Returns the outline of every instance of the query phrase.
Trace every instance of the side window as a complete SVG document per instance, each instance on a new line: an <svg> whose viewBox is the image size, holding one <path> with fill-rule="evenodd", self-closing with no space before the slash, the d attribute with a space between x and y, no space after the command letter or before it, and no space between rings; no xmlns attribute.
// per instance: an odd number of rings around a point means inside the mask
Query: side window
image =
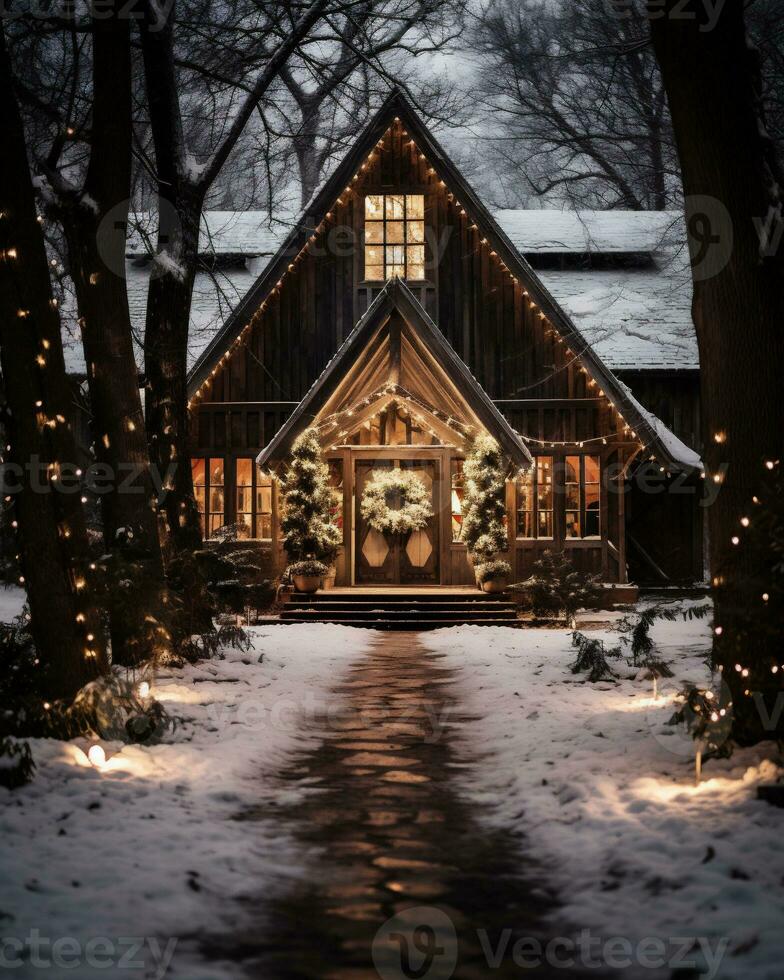
<svg viewBox="0 0 784 980"><path fill-rule="evenodd" d="M520 539L553 538L553 457L537 456L534 461L534 465L517 481L516 495L517 499L516 514L516 537Z"/></svg>

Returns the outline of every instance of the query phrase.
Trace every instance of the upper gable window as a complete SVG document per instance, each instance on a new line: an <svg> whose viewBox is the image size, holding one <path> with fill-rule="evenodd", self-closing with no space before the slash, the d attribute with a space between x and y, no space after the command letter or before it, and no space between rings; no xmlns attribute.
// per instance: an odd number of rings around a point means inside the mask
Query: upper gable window
<svg viewBox="0 0 784 980"><path fill-rule="evenodd" d="M365 199L365 280L385 281L395 276L409 280L423 280L425 276L424 195L368 195Z"/></svg>

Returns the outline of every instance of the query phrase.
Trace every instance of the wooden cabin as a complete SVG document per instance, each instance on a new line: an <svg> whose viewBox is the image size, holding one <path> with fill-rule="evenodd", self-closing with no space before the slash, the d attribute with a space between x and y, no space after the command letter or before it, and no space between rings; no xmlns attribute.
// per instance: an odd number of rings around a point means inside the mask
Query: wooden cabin
<svg viewBox="0 0 784 980"><path fill-rule="evenodd" d="M307 427L316 427L342 504L335 513L344 535L335 578L338 585L459 585L474 581L461 536L462 463L475 435L484 431L498 440L507 460L508 556L517 579L525 578L544 549L566 549L577 567L599 573L608 584L628 582L626 505L631 469L644 459L664 476L679 473L699 479L699 458L646 409L602 361L481 202L404 98L395 92L372 121L190 371L193 480L207 539L227 524L235 524L268 555L270 573L283 571L278 478L285 470L294 438ZM364 524L358 503L372 471L393 466L415 470L431 490L434 515L428 528L403 542L385 539ZM695 535L682 546L691 553Z"/></svg>

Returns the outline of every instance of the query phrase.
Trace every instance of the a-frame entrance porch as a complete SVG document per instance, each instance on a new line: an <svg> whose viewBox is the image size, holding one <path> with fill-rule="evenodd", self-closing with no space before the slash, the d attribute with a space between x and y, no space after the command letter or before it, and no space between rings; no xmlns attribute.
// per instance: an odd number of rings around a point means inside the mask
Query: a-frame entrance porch
<svg viewBox="0 0 784 980"><path fill-rule="evenodd" d="M261 466L285 462L294 437L306 427L317 430L335 487L343 501L339 516L344 539L336 564L336 585L408 586L469 585L476 581L460 536L463 461L476 435L489 432L500 444L508 460L510 474L531 466L530 453L404 284L396 280L387 285L277 436L258 458ZM426 526L405 535L381 532L362 516L367 484L383 471L413 473L426 490L432 512ZM395 510L395 501L388 500L386 505Z"/></svg>

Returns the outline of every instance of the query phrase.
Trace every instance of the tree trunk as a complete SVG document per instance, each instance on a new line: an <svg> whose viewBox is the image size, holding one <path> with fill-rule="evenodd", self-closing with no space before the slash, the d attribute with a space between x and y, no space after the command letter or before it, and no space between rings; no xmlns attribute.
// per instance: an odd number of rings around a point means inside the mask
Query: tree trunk
<svg viewBox="0 0 784 980"><path fill-rule="evenodd" d="M781 174L760 113L758 58L747 46L741 3L725 4L714 28L706 29L704 4L671 1L651 15L652 36L667 90L681 165L694 281L693 315L700 353L703 432L707 479L715 479L722 487L708 514L711 570L715 602L714 660L731 692L734 737L741 745L782 734L784 723L759 711L758 691L765 697L768 713L780 691L781 671L771 668L780 663L784 625L780 591L769 589L775 559L771 548L752 548L743 518L755 521L754 496L766 499L766 462L781 460L784 437L784 389L780 376L781 324L784 320L784 261L781 252L762 248L758 226L781 213Z"/></svg>
<svg viewBox="0 0 784 980"><path fill-rule="evenodd" d="M0 312L1 363L7 401L5 427L10 439L7 459L18 472L20 489L14 496L15 514L19 525L20 555L31 612L31 626L40 660L45 667L46 696L51 699L69 697L107 667L99 616L92 598L93 586L77 470L77 451L69 420L72 399L65 370L59 320L52 294L43 237L37 219L22 124L13 93L13 81L3 34L0 30L0 126L4 135L0 145Z"/></svg>
<svg viewBox="0 0 784 980"><path fill-rule="evenodd" d="M94 19L93 48L93 104L90 160L83 192L64 208L62 217L79 312L90 397L96 458L112 474L101 500L106 550L121 564L127 555L127 541L132 541L133 561L141 572L134 584L134 591L115 604L110 593L113 661L129 665L152 654L144 617L159 610L164 581L156 508L156 492L151 473L133 344L125 275L125 248L131 181L132 141L132 94L130 20L121 14L119 0L111 15Z"/></svg>
<svg viewBox="0 0 784 980"><path fill-rule="evenodd" d="M172 554L201 547L201 529L194 496L189 451L189 414L187 408L187 358L190 312L198 253L198 236L201 213L201 199L186 189L179 192L168 183L159 186L160 215L159 248L176 258L177 268L154 269L148 291L145 343L145 415L151 459L164 480L161 496L161 509L165 519L167 541Z"/></svg>
<svg viewBox="0 0 784 980"><path fill-rule="evenodd" d="M201 530L194 496L189 453L189 417L187 407L187 351L192 294L198 260L199 229L204 193L189 179L175 70L172 9L168 17L160 24L150 10L142 34L144 66L156 160L159 221L156 263L150 280L145 331L145 415L151 458L164 479L161 502L169 551L172 555L201 546Z"/></svg>

